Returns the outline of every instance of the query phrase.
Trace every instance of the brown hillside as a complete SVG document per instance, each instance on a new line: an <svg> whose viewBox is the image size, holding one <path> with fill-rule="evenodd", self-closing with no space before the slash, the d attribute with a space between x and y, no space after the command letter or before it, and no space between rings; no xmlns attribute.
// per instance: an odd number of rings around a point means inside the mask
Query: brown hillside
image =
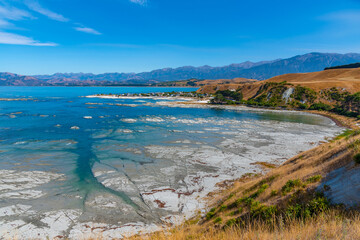
<svg viewBox="0 0 360 240"><path fill-rule="evenodd" d="M271 78L264 82L279 82L286 81L295 85L299 85L311 88L317 91L331 87L340 87L344 88L351 93L355 93L360 91L360 67L355 69L336 69L310 73L291 74L287 74Z"/></svg>
<svg viewBox="0 0 360 240"><path fill-rule="evenodd" d="M225 84L219 80L222 84L216 83L218 82L209 83L209 85L204 86L197 91L200 93L214 93L218 90L235 89L241 88L245 99L250 98L255 95L259 88L264 84L268 82L281 82L285 81L295 85L299 85L313 89L317 91L334 87L340 88L344 88L351 93L355 93L360 91L360 68L356 69L337 69L329 70L318 72L309 73L287 74L274 77L264 81L255 81L243 83L239 83Z"/></svg>

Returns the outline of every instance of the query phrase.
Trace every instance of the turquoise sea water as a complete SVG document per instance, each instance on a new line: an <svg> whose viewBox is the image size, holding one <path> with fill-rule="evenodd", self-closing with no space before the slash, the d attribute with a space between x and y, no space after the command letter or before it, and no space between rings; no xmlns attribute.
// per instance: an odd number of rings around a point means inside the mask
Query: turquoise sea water
<svg viewBox="0 0 360 240"><path fill-rule="evenodd" d="M0 98L23 99L28 99L28 101L11 101L1 102L0 130L1 148L4 152L0 163L3 169L18 169L60 172L70 176L72 186L86 194L92 189L109 191L118 196L131 205L133 203L125 194L106 188L93 177L92 167L95 161L101 161L93 149L99 142L115 139L120 143L124 143L129 147L140 148L145 144L161 141L163 136L158 126L150 124L145 125L141 123L129 124L120 120L125 118L138 119L145 116L176 115L178 111L171 108L144 106L144 102L140 100L122 100L88 99L83 96L102 93L142 93L180 91L193 91L197 88L171 88L117 87L108 88L102 87L0 87ZM155 160L141 156L132 156L128 153L116 153L117 161L126 162L134 162L138 164L148 164ZM130 128L134 131L132 135L118 133L110 134L120 128ZM23 160L43 153L47 157L23 163ZM112 104L121 104L122 106L107 105L97 106L89 105L89 103ZM183 113L193 115L196 111L188 111ZM80 130L71 130L72 126L78 126ZM146 129L144 135L136 130ZM148 99L146 103L153 103L157 101ZM65 154L70 154L74 156L72 160ZM92 116L92 119L85 119L84 116ZM70 142L60 142L65 140ZM106 136L102 137L103 132Z"/></svg>
<svg viewBox="0 0 360 240"><path fill-rule="evenodd" d="M0 98L5 98L13 101L0 101L0 175L6 176L0 182L0 208L20 204L28 205L32 211L31 217L24 213L12 218L0 216L4 223L23 218L32 219L30 223L41 229L41 213L57 210L72 209L79 211L75 222L98 222L116 224L132 222L158 223L160 218L169 214L189 211L197 207L186 205L187 196L211 189L207 181L213 185L218 181L235 177L248 171L256 171L256 167L250 164L256 161L282 161L300 151L311 148L314 143L340 131L329 119L309 114L227 108L191 107L176 107L157 103L171 100L141 99L113 99L85 98L84 96L101 93L140 93L195 90L190 88L96 87L0 87ZM38 174L17 182L16 178L35 172ZM165 202L165 208L158 207L156 200ZM164 192L169 191L168 195L159 195L161 191L153 191L160 188ZM167 196L176 192L176 197L172 198ZM58 177L46 177L51 173Z"/></svg>

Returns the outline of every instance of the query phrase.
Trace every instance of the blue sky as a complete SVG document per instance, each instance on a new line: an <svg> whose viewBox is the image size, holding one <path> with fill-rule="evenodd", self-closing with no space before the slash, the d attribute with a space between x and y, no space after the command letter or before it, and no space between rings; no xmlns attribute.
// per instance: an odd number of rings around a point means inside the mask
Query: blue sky
<svg viewBox="0 0 360 240"><path fill-rule="evenodd" d="M360 0L304 0L300 1L266 0L255 0L249 1L235 0L88 0L0 0L0 72L6 71L22 74L49 74L57 72L139 72L168 67L176 67L188 65L199 66L206 65L219 66L246 61L256 61L277 59L315 51L324 52L360 52Z"/></svg>

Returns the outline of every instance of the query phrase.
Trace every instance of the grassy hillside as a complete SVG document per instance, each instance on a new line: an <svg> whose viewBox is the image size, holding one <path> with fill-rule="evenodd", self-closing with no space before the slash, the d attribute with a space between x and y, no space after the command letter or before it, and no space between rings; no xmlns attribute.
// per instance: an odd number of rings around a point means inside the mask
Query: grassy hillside
<svg viewBox="0 0 360 240"><path fill-rule="evenodd" d="M353 117L360 117L360 69L336 69L313 73L299 74L288 74L272 78L265 81L249 82L237 84L207 85L198 90L199 93L213 93L215 97L210 103L217 104L244 104L252 106L270 107L290 109L319 110L331 111L340 114Z"/></svg>
<svg viewBox="0 0 360 240"><path fill-rule="evenodd" d="M319 91L333 87L341 88L345 88L349 93L355 93L360 91L360 68L355 69L337 69L329 70L318 72L307 73L291 74L287 74L274 77L264 81L260 81L253 83L247 83L231 86L226 85L228 84L223 84L217 87L218 84L215 82L212 84L202 87L198 92L210 93L214 93L218 90L231 89L236 89L241 86L244 90L244 97L249 98L253 96L262 85L268 82L283 82L285 81L296 86L297 85L310 88L316 91Z"/></svg>

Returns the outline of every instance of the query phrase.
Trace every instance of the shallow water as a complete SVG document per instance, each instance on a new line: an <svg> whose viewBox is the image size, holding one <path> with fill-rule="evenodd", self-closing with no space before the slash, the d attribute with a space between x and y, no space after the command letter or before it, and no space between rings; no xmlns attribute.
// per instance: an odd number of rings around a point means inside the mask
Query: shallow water
<svg viewBox="0 0 360 240"><path fill-rule="evenodd" d="M147 228L154 229L156 224L174 220L173 215L189 215L199 209L204 209L204 203L201 199L221 181L240 177L244 173L261 171L255 162L281 162L297 153L311 148L320 141L341 131L332 121L321 116L295 112L261 111L241 108L231 109L200 107L169 107L163 104L164 100L146 99L104 99L83 97L98 93L128 93L178 91L192 91L192 89L125 87L120 88L80 87L0 87L0 97L18 101L0 101L0 234L10 236L16 232L16 236L45 238L60 235L76 238L82 233L100 232L106 236L122 236L125 231Z"/></svg>

